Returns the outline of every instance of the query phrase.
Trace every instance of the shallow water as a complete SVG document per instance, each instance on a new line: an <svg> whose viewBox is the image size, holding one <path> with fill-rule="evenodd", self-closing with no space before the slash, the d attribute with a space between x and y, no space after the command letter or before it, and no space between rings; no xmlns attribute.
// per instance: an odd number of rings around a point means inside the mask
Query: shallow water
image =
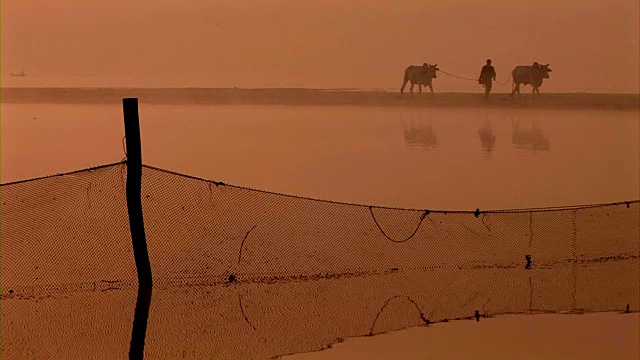
<svg viewBox="0 0 640 360"><path fill-rule="evenodd" d="M424 209L494 209L557 206L639 199L639 120L637 112L545 110L541 111L494 109L421 109L413 108L162 105L140 105L144 163L217 181L284 193L338 201ZM476 309L486 316L515 313L623 311L628 303L632 312L638 312L638 257L594 263L575 264L527 271L522 268L423 272L333 279L302 279L285 283L214 284L186 278L179 286L153 289L144 354L149 358L251 358L260 358L319 350L341 338L386 332L424 324L423 316L431 321L472 317ZM40 287L20 284L10 292L2 285L3 354L28 357L45 357L53 350L70 358L83 358L88 353L120 358L128 352L135 336L136 301L135 278L113 279L107 276L105 280ZM2 183L119 161L124 157L122 113L120 105L2 104ZM629 325L628 315L609 315L617 328ZM56 247L55 259L74 255L68 245ZM474 322L453 337L475 336ZM623 346L633 354L638 343L626 336ZM125 268L132 275L131 254L114 271ZM97 201L87 190L78 195L78 201ZM506 328L536 323L528 316ZM107 253L124 254L114 241ZM534 326L539 328L556 322L556 317ZM571 325L573 330L584 328L579 319ZM394 345L396 355L404 347L399 340ZM415 345L413 336L398 334ZM431 331L447 324L418 330ZM331 351L326 356L344 357ZM540 335L539 342L549 343ZM113 219L119 224L127 219Z"/></svg>
<svg viewBox="0 0 640 360"><path fill-rule="evenodd" d="M319 360L338 359L365 360L402 359L406 360L419 359L444 360L471 359L514 359L527 360L550 359L630 359L637 359L640 353L640 314L599 313L575 315L565 314L560 315L504 316L476 321L457 321L425 327L407 329L370 338L353 338L334 345L328 350L282 357L283 360Z"/></svg>
<svg viewBox="0 0 640 360"><path fill-rule="evenodd" d="M399 207L441 209L491 209L560 206L636 199L640 197L640 120L637 112L606 111L381 108L340 106L330 107L157 105L141 104L140 108L143 160L147 164L191 175L238 185L303 196L349 202ZM122 111L120 105L2 104L2 183L119 161L124 157Z"/></svg>
<svg viewBox="0 0 640 360"><path fill-rule="evenodd" d="M637 278L620 274L638 274L638 259L597 264L557 267L553 269L512 269L403 271L375 276L351 276L283 282L169 286L156 286L148 297L136 297L135 285L100 282L84 289L53 289L46 291L24 288L2 298L3 355L9 358L45 358L53 354L60 358L124 357L130 350L143 347L147 359L181 358L268 359L289 354L320 350L341 339L375 335L370 341L381 347L378 354L403 354L381 358L412 358L412 351L438 359L440 353L457 354L476 353L478 358L495 358L489 342L476 349L481 340L500 335L492 344L514 342L500 346L501 354L512 354L514 347L530 348L532 343L539 342L541 354L571 354L578 359L585 349L575 350L576 340L598 336L607 328L607 337L600 338L594 346L582 345L599 355L611 345L599 343L616 339L616 353L634 356L639 345L632 328L640 304ZM489 317L504 314L623 312L628 303L635 314L607 314L599 321L567 318L562 315L512 318L508 324L497 324ZM342 359L348 354L366 356L376 345L359 346L352 338L320 358ZM558 331L557 322L567 333L550 341L548 330ZM481 323L440 322L457 319L473 319L476 310ZM527 334L527 339L505 338L503 332ZM395 335L393 331L416 326L421 328ZM436 341L441 344L430 349L422 344ZM136 321L146 323L146 329L136 328Z"/></svg>

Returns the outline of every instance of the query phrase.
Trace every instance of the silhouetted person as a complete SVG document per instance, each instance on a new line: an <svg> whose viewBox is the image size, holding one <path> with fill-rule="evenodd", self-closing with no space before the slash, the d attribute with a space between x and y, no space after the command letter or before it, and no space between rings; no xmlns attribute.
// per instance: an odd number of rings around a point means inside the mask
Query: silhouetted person
<svg viewBox="0 0 640 360"><path fill-rule="evenodd" d="M496 78L496 73L494 68L491 64L491 60L487 58L486 65L482 66L481 72L479 78L479 83L485 86L485 97L487 98L492 88L492 83Z"/></svg>

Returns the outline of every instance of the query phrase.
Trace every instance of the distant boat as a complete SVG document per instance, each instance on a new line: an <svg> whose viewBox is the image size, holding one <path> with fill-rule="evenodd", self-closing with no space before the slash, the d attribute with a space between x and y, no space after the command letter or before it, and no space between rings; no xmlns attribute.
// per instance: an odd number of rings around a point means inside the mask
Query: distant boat
<svg viewBox="0 0 640 360"><path fill-rule="evenodd" d="M11 73L9 74L13 77L26 77L27 75L24 70L22 72L17 74Z"/></svg>

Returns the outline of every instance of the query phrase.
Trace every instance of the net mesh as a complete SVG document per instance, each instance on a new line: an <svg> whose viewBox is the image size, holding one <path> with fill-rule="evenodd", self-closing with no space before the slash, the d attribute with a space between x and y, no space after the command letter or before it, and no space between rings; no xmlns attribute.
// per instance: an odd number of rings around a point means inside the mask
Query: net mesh
<svg viewBox="0 0 640 360"><path fill-rule="evenodd" d="M195 178L148 166L143 166L142 203L149 254L155 284L204 284L231 281L252 282L383 273L394 271L447 268L471 269L494 268L551 268L558 265L639 258L640 249L639 201L565 208L467 212L388 208L349 204L284 195ZM23 287L108 287L110 283L135 284L136 278L126 206L126 164L119 163L62 175L2 185L2 292Z"/></svg>
<svg viewBox="0 0 640 360"><path fill-rule="evenodd" d="M222 281L232 274L239 281L249 281L316 276L377 273L396 270L443 268L525 267L529 255L533 266L544 268L572 262L604 261L615 258L638 258L640 242L638 202L556 209L477 212L455 212L372 207L289 196L234 186L184 176L146 166L143 170L143 207L150 254L155 279L171 281Z"/></svg>
<svg viewBox="0 0 640 360"><path fill-rule="evenodd" d="M2 203L1 209L2 267L2 292L17 291L26 286L43 292L86 287L108 287L111 282L137 282L136 272L129 229L125 187L126 164L112 164L106 166L50 177L2 185L0 192Z"/></svg>
<svg viewBox="0 0 640 360"><path fill-rule="evenodd" d="M9 358L85 358L89 354L124 354L135 342L135 319L146 311L149 319L144 353L153 358L271 358L285 354L317 350L341 338L374 334L453 319L501 314L553 312L638 311L640 304L640 218L638 201L564 208L469 212L373 207L289 196L199 179L148 166L143 166L142 205L154 283L152 306L140 312L134 297L137 280L130 236L126 200L126 163L117 163L67 174L1 185L2 330L2 354Z"/></svg>

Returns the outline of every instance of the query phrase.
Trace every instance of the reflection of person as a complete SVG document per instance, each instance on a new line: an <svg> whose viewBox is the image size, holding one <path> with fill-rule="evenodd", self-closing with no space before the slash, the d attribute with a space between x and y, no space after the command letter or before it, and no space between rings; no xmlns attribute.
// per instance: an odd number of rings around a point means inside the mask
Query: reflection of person
<svg viewBox="0 0 640 360"><path fill-rule="evenodd" d="M492 81L495 81L496 77L496 73L494 68L491 64L491 60L487 58L486 64L482 67L479 79L480 84L484 85L485 89L485 97L487 97L491 90L492 86Z"/></svg>

